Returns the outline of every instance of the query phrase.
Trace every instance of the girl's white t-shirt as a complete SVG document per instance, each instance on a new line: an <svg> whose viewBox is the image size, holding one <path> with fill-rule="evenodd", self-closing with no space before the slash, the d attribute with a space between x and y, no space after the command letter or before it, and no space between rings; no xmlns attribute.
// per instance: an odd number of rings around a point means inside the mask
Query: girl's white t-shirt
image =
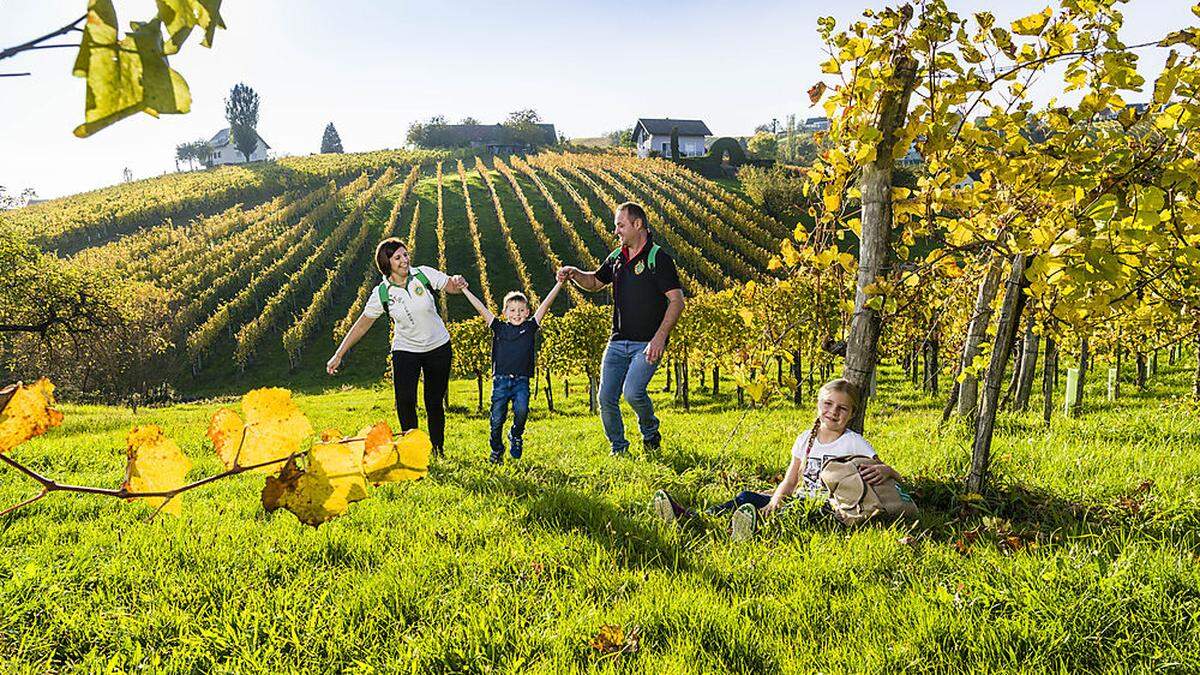
<svg viewBox="0 0 1200 675"><path fill-rule="evenodd" d="M832 458L859 455L870 457L877 457L875 450L865 438L855 431L847 429L834 441L824 444L815 438L802 472L805 490L811 495L824 491L819 479L819 474L826 461ZM804 460L806 448L812 429L801 432L793 444L791 454L794 459Z"/></svg>
<svg viewBox="0 0 1200 675"><path fill-rule="evenodd" d="M434 297L416 275L410 272L404 285L395 284L385 277L383 281L387 286L390 300L389 311L393 326L392 350L422 353L435 349L449 342L450 335L438 312ZM376 318L382 315L384 310L377 286L374 287L361 314L368 318ZM443 272L427 266L413 268L422 272L436 291L443 289L449 279Z"/></svg>

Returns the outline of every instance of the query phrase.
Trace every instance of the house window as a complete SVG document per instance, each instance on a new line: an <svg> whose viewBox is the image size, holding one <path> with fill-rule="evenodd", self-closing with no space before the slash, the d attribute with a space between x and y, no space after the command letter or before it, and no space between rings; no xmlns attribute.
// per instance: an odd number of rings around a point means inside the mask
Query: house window
<svg viewBox="0 0 1200 675"><path fill-rule="evenodd" d="M669 154L670 150L669 151L670 146L669 142L662 142L662 148L661 153L665 156Z"/></svg>

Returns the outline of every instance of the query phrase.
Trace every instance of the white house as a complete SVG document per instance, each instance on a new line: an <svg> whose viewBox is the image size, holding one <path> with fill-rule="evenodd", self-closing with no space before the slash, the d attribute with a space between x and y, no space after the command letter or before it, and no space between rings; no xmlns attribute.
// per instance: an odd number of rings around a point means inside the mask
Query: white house
<svg viewBox="0 0 1200 675"><path fill-rule="evenodd" d="M663 119L639 118L633 128L633 140L639 157L648 157L653 150L665 157L670 157L671 149L671 135L673 129L678 129L679 149L681 157L705 155L705 138L713 134L702 120Z"/></svg>
<svg viewBox="0 0 1200 675"><path fill-rule="evenodd" d="M228 164L245 163L246 159L234 144L229 128L224 128L212 137L208 144L212 147L212 153L207 163L210 166ZM256 147L250 156L250 161L261 161L267 159L267 151L270 147L259 135Z"/></svg>

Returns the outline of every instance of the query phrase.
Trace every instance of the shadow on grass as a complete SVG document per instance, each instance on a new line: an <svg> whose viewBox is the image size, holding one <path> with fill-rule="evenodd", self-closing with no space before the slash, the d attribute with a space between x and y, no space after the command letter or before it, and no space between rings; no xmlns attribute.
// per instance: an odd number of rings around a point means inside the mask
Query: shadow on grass
<svg viewBox="0 0 1200 675"><path fill-rule="evenodd" d="M585 536L610 552L622 567L633 571L651 568L678 572L693 569L695 564L685 557L683 551L663 538L661 532L631 516L600 496L572 486L576 478L560 470L538 465L522 465L513 469L484 474L455 471L442 474L441 480L482 496L501 494L513 496L524 502L528 512L526 519L532 525L547 529Z"/></svg>

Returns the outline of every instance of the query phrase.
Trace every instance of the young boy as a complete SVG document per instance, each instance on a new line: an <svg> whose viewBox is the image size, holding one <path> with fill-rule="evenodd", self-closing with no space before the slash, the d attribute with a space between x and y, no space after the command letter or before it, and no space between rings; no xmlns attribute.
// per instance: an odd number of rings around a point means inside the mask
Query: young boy
<svg viewBox="0 0 1200 675"><path fill-rule="evenodd" d="M475 296L465 288L463 293L492 330L493 387L491 408L490 461L498 464L503 461L504 451L502 428L507 415L508 403L512 402L514 420L509 435L511 457L515 459L521 458L523 442L522 437L529 410L530 380L534 374L535 336L545 315L563 285L558 281L530 318L529 301L523 293L513 291L506 294L503 303L504 321L500 320Z"/></svg>

